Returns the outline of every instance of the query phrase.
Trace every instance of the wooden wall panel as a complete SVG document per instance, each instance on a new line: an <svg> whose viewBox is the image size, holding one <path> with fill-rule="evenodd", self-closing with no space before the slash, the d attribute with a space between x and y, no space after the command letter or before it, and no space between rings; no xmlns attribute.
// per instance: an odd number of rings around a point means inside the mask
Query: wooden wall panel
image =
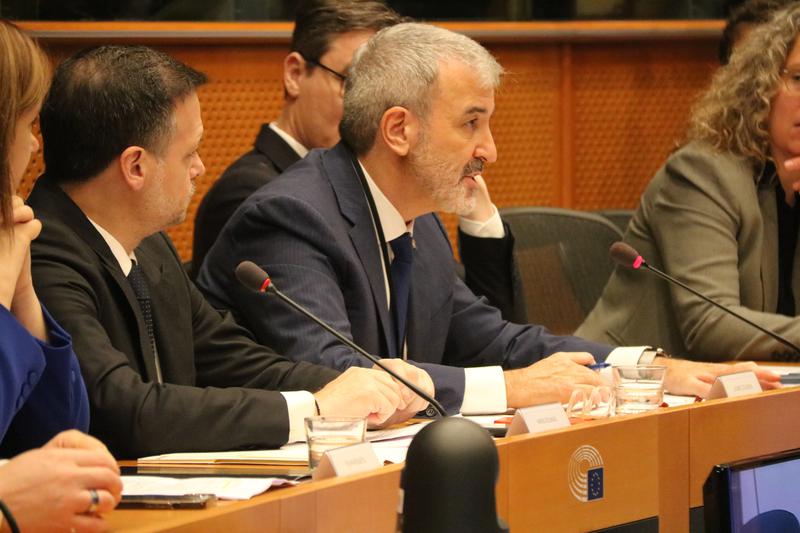
<svg viewBox="0 0 800 533"><path fill-rule="evenodd" d="M715 63L713 43L647 42L639 43L574 44L572 53L573 65L574 122L570 125L575 145L574 207L580 209L595 209L611 207L631 208L636 206L641 192L684 133L692 100L706 86Z"/></svg>
<svg viewBox="0 0 800 533"><path fill-rule="evenodd" d="M486 177L497 206L544 205L594 209L609 207L634 207L643 188L681 136L693 97L706 85L714 65L715 38L703 37L660 36L649 39L640 33L626 39L625 35L601 38L488 36L487 45L509 72L498 95L492 125L499 156L497 163L487 168ZM267 39L262 42L183 38L160 44L154 36L140 39L207 73L212 81L199 91L206 134L200 149L207 172L197 183L197 192L191 203L186 222L168 230L185 261L190 259L194 214L203 194L233 160L250 148L261 123L274 119L282 106L281 62L289 47L284 39ZM84 45L109 40L103 37L81 38L80 44L68 39L41 40L56 61ZM35 155L20 190L25 196L43 168L41 153ZM450 235L454 238L456 217L444 216ZM126 37L115 40L130 42L138 39Z"/></svg>

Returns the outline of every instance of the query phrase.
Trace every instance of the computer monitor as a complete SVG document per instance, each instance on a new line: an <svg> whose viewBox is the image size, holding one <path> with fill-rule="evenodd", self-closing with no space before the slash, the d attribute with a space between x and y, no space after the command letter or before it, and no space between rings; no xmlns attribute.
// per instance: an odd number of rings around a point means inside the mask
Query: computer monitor
<svg viewBox="0 0 800 533"><path fill-rule="evenodd" d="M758 533L763 532L800 533L800 448L786 452L714 466L703 488L705 529L707 533Z"/></svg>

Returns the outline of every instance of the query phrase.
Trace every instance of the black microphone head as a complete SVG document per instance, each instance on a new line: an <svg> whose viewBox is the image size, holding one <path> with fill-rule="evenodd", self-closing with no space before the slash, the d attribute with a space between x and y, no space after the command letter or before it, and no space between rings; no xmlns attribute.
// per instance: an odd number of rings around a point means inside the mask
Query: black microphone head
<svg viewBox="0 0 800 533"><path fill-rule="evenodd" d="M499 464L496 446L486 430L468 419L451 417L440 419L429 424L415 435L408 449L405 467L401 477L401 485L404 493L403 500L402 531L418 533L493 533L508 532L507 526L497 517L495 488L499 472Z"/></svg>
<svg viewBox="0 0 800 533"><path fill-rule="evenodd" d="M609 254L613 261L622 266L629 268L637 269L645 263L644 259L638 254L638 252L629 245L621 241L617 241L610 246Z"/></svg>
<svg viewBox="0 0 800 533"><path fill-rule="evenodd" d="M271 281L268 274L264 270L254 263L250 261L243 261L235 268L235 275L237 279L241 284L250 289L259 292L264 292L270 287Z"/></svg>

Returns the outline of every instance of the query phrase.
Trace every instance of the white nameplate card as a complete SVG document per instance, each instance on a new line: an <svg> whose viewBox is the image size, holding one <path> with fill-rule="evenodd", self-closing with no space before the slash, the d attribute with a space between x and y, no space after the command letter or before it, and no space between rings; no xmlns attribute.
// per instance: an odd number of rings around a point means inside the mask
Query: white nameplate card
<svg viewBox="0 0 800 533"><path fill-rule="evenodd" d="M511 436L530 433L536 433L570 426L570 422L561 403L549 403L540 405L517 409L507 432L506 437Z"/></svg>
<svg viewBox="0 0 800 533"><path fill-rule="evenodd" d="M371 442L367 441L326 451L320 461L312 476L314 480L350 475L380 468L382 464L375 453Z"/></svg>
<svg viewBox="0 0 800 533"><path fill-rule="evenodd" d="M753 370L725 375L718 376L713 384L709 395L709 399L730 398L757 393L763 391Z"/></svg>

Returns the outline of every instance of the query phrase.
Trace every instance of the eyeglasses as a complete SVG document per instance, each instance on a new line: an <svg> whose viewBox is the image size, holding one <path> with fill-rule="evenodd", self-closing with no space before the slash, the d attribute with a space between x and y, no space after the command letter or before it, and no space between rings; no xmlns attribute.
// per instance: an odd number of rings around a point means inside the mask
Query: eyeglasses
<svg viewBox="0 0 800 533"><path fill-rule="evenodd" d="M317 60L313 59L304 58L306 62L312 65L319 67L333 75L340 80L340 94L343 96L345 88L345 83L347 79L347 75L341 73L323 64Z"/></svg>
<svg viewBox="0 0 800 533"><path fill-rule="evenodd" d="M785 68L781 70L781 78L788 93L796 96L800 95L800 69L795 69L789 70Z"/></svg>

